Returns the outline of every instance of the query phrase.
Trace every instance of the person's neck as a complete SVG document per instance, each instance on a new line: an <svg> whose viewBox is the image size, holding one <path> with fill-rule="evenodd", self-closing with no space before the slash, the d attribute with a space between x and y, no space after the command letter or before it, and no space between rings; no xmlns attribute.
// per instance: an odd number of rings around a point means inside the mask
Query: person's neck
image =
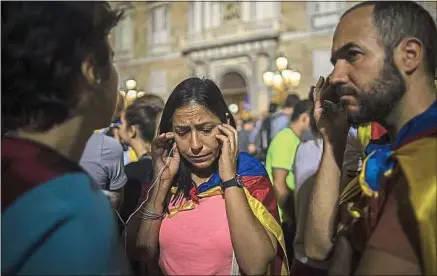
<svg viewBox="0 0 437 276"><path fill-rule="evenodd" d="M31 140L44 145L56 151L68 159L76 163L78 163L81 157L86 144L94 129L89 127L83 117L75 117L61 124L56 125L47 131L41 132L32 131L21 129L17 131L17 136L23 138Z"/></svg>
<svg viewBox="0 0 437 276"><path fill-rule="evenodd" d="M423 84L416 84L408 86L409 87L400 101L390 114L386 117L384 121L379 123L386 128L391 139L392 139L398 134L402 127L415 117L426 111L436 100L436 94L434 88L429 85Z"/></svg>
<svg viewBox="0 0 437 276"><path fill-rule="evenodd" d="M211 177L214 172L213 168L212 167L201 171L192 171L191 176L193 181L197 187L201 185L201 184L205 182Z"/></svg>
<svg viewBox="0 0 437 276"><path fill-rule="evenodd" d="M289 126L292 131L299 137L300 140L303 134L303 128L299 125L296 123L290 123L290 126Z"/></svg>
<svg viewBox="0 0 437 276"><path fill-rule="evenodd" d="M148 143L139 138L136 138L132 141L131 141L130 145L133 149L137 157L139 158L144 155L150 153L150 143Z"/></svg>

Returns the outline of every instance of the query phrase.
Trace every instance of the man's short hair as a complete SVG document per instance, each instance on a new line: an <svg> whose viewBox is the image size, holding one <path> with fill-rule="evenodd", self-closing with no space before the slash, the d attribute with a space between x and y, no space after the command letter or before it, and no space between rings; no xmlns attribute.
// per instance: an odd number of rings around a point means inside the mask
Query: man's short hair
<svg viewBox="0 0 437 276"><path fill-rule="evenodd" d="M77 90L78 82L82 80L81 66L86 57L90 57L97 76L104 82L110 75L112 64L110 48L107 39L109 33L119 20L122 13L112 10L107 2L87 2L65 1L51 2L13 1L1 3L2 11L2 126L11 129L25 128L36 131L45 131L60 123L64 122L72 116L72 112L77 106L81 98Z"/></svg>
<svg viewBox="0 0 437 276"><path fill-rule="evenodd" d="M294 122L298 120L301 115L305 113L309 113L311 111L313 104L310 100L300 100L294 107L293 112L291 116L291 122Z"/></svg>
<svg viewBox="0 0 437 276"><path fill-rule="evenodd" d="M435 22L428 11L414 1L367 1L358 4L346 11L342 16L343 17L352 11L358 8L369 5L373 6L373 22L379 33L381 41L385 51L387 59L392 59L394 49L398 46L402 39L410 36L418 38L423 44L424 48L424 54L423 58L426 72L433 78L437 67L437 31Z"/></svg>
<svg viewBox="0 0 437 276"><path fill-rule="evenodd" d="M295 94L289 94L286 99L284 104L284 108L293 108L300 100L299 96Z"/></svg>

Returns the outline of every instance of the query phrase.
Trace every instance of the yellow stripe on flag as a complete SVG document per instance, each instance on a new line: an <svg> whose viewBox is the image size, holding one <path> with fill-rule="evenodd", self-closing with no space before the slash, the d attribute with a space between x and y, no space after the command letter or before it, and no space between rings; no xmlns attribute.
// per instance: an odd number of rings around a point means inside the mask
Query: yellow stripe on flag
<svg viewBox="0 0 437 276"><path fill-rule="evenodd" d="M279 243L284 253L285 258L282 263L281 275L289 275L288 259L286 253L285 242L283 233L282 229L280 225L263 204L251 195L249 191L245 187L244 189L245 193L248 200L249 205L251 209L254 214L264 227L266 229L271 233L272 233ZM272 271L269 269L271 275Z"/></svg>

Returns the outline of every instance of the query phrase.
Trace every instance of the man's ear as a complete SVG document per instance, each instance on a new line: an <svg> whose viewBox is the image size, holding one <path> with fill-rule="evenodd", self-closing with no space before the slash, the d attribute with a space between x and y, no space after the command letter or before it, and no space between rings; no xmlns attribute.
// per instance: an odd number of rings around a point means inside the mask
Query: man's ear
<svg viewBox="0 0 437 276"><path fill-rule="evenodd" d="M418 39L414 37L405 37L399 44L395 49L394 54L394 60L399 70L406 75L409 75L416 71L424 61L424 47L422 42Z"/></svg>
<svg viewBox="0 0 437 276"><path fill-rule="evenodd" d="M299 117L300 122L305 123L306 123L307 120L309 120L309 117L307 113L305 112L306 113L302 113Z"/></svg>
<svg viewBox="0 0 437 276"><path fill-rule="evenodd" d="M92 59L91 57L88 57L84 59L81 65L81 70L82 74L87 81L89 85L99 85L101 82L100 76L98 76L98 75L93 64Z"/></svg>

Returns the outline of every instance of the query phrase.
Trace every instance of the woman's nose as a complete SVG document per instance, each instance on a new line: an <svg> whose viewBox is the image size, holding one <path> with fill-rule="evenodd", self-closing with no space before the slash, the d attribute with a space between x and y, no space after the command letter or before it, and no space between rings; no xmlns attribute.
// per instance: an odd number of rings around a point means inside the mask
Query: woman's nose
<svg viewBox="0 0 437 276"><path fill-rule="evenodd" d="M192 136L191 137L191 143L190 148L191 146L191 152L192 150L193 154L197 154L201 151L202 147L202 142L201 144L200 138L197 132L193 132Z"/></svg>

